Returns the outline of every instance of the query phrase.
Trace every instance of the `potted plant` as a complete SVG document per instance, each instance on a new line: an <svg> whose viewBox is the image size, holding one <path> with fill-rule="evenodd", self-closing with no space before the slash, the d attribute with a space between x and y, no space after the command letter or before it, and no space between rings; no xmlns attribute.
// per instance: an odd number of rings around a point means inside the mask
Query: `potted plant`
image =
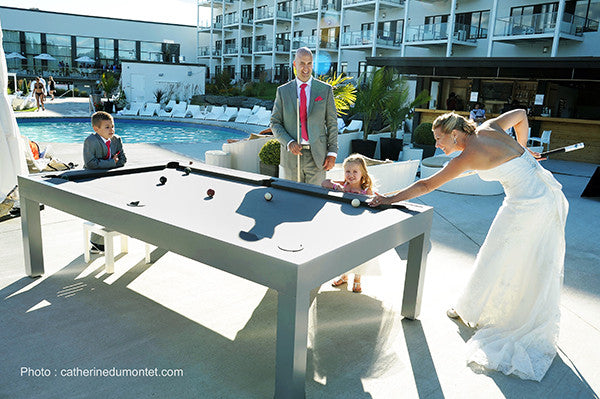
<svg viewBox="0 0 600 399"><path fill-rule="evenodd" d="M394 161L398 160L400 152L403 147L403 138L397 139L397 131L400 130L404 121L412 118L414 112L414 108L429 101L430 97L427 91L425 90L418 94L412 102L408 103L409 92L409 88L404 77L397 79L392 79L389 89L385 96L382 104L383 108L382 112L385 120L389 124L390 130L390 138L384 137L380 137L380 157L382 160L389 159Z"/></svg>
<svg viewBox="0 0 600 399"><path fill-rule="evenodd" d="M351 151L362 154L373 159L377 142L372 140L368 140L368 135L371 133L372 125L382 108L382 102L386 92L386 84L389 75L385 68L380 68L371 73L364 72L359 78L359 86L354 107L354 112L362 114L363 126L363 140L352 140L351 145Z"/></svg>
<svg viewBox="0 0 600 399"><path fill-rule="evenodd" d="M115 99L115 111L119 111L125 108L127 104L126 96L120 85L119 87L119 91Z"/></svg>
<svg viewBox="0 0 600 399"><path fill-rule="evenodd" d="M107 112L113 112L113 102L111 101L111 97L119 86L119 83L115 76L112 72L104 72L101 78L100 85L104 94L107 100L104 104L104 110Z"/></svg>
<svg viewBox="0 0 600 399"><path fill-rule="evenodd" d="M433 156L435 152L435 139L433 135L432 128L432 123L426 122L418 125L412 135L413 141L413 147L416 148L423 149L423 159Z"/></svg>
<svg viewBox="0 0 600 399"><path fill-rule="evenodd" d="M278 175L278 168L280 161L280 157L281 145L277 139L271 139L266 142L261 149L258 154L260 159L259 168L261 174L277 177Z"/></svg>
<svg viewBox="0 0 600 399"><path fill-rule="evenodd" d="M165 93L164 91L160 89L156 89L153 94L154 94L155 99L155 103L160 104L165 95Z"/></svg>

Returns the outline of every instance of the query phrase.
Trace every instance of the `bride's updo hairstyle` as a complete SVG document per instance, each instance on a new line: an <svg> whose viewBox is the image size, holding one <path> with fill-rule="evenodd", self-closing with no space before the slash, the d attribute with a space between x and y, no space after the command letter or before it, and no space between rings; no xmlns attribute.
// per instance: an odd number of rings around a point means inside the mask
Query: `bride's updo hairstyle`
<svg viewBox="0 0 600 399"><path fill-rule="evenodd" d="M454 130L458 130L463 132L468 135L473 135L475 132L477 127L476 123L464 117L453 112L451 112L442 115L436 118L433 123L432 130L439 128L443 134L450 134Z"/></svg>

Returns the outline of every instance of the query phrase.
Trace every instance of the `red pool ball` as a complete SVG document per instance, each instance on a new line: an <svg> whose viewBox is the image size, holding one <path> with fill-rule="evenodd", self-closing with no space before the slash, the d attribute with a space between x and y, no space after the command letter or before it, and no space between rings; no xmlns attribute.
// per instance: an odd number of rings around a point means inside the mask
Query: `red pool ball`
<svg viewBox="0 0 600 399"><path fill-rule="evenodd" d="M208 189L207 192L207 196L212 198L215 194L215 191L212 189Z"/></svg>

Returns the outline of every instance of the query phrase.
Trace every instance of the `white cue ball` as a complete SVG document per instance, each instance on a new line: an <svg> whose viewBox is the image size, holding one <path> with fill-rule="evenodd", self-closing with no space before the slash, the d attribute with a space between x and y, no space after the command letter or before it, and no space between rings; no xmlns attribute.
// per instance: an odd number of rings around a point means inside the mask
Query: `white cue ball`
<svg viewBox="0 0 600 399"><path fill-rule="evenodd" d="M355 208L360 206L360 200L355 198L355 199L352 200L351 203L352 206L355 207Z"/></svg>
<svg viewBox="0 0 600 399"><path fill-rule="evenodd" d="M270 201L272 198L272 194L270 192L266 192L264 195L265 200Z"/></svg>

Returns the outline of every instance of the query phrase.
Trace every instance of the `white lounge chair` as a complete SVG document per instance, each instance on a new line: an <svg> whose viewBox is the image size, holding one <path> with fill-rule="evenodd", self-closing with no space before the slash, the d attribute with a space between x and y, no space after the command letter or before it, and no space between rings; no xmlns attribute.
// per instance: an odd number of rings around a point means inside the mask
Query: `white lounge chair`
<svg viewBox="0 0 600 399"><path fill-rule="evenodd" d="M142 116L146 116L151 117L159 113L160 108L160 104L158 103L146 103L143 109L140 110L139 115Z"/></svg>
<svg viewBox="0 0 600 399"><path fill-rule="evenodd" d="M171 117L184 118L187 112L187 102L180 102L174 106L172 111L171 113Z"/></svg>
<svg viewBox="0 0 600 399"><path fill-rule="evenodd" d="M185 117L189 118L189 117L193 118L197 116L195 115L200 115L202 111L201 110L201 106L197 105L189 105L186 112Z"/></svg>
<svg viewBox="0 0 600 399"><path fill-rule="evenodd" d="M248 108L240 108L236 117L235 122L240 123L246 123L251 114L252 110Z"/></svg>
<svg viewBox="0 0 600 399"><path fill-rule="evenodd" d="M122 110L122 115L133 116L137 116L140 110L144 104L142 103L132 102L129 109L126 108Z"/></svg>
<svg viewBox="0 0 600 399"><path fill-rule="evenodd" d="M218 107L213 107L212 111L206 114L205 118L203 119L208 120L218 120L218 118L222 115L223 115L227 108L226 106L220 106Z"/></svg>
<svg viewBox="0 0 600 399"><path fill-rule="evenodd" d="M263 107L256 105L251 109L251 114L256 114L262 107L263 109Z"/></svg>
<svg viewBox="0 0 600 399"><path fill-rule="evenodd" d="M346 126L344 120L341 118L337 118L338 131L339 133L343 132Z"/></svg>
<svg viewBox="0 0 600 399"><path fill-rule="evenodd" d="M268 111L264 108L260 107L262 108L256 113L250 115L247 121L248 124L251 124L262 125L265 118L268 113L269 123L270 121L270 111Z"/></svg>
<svg viewBox="0 0 600 399"><path fill-rule="evenodd" d="M362 130L363 122L362 120L352 120L348 126L343 130L343 133L348 133L352 132L361 131Z"/></svg>
<svg viewBox="0 0 600 399"><path fill-rule="evenodd" d="M174 100L170 100L165 106L164 108L158 111L157 115L161 117L170 117L173 109L176 104L176 101Z"/></svg>
<svg viewBox="0 0 600 399"><path fill-rule="evenodd" d="M237 116L239 110L235 107L227 107L227 108L223 114L217 118L217 120L226 122L234 120Z"/></svg>
<svg viewBox="0 0 600 399"><path fill-rule="evenodd" d="M192 117L196 119L205 119L206 115L210 113L212 111L213 107L212 105L207 105L209 106L202 106L200 107L200 111L199 113L195 113Z"/></svg>

